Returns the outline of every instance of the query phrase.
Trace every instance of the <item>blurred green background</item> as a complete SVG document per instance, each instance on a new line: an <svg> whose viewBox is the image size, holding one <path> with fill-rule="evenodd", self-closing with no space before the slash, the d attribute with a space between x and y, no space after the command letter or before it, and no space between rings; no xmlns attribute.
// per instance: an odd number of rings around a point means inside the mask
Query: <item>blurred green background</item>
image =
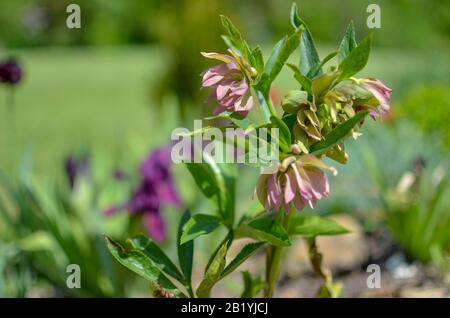
<svg viewBox="0 0 450 318"><path fill-rule="evenodd" d="M200 89L200 72L210 64L200 56L199 51L223 51L225 47L220 38L221 30L219 14L225 14L231 18L252 45L261 44L266 54L277 40L291 31L288 16L291 0L272 1L268 0L224 1L210 0L132 1L80 0L76 2L81 8L81 29L68 29L65 22L67 5L74 1L54 0L3 0L0 5L0 59L15 57L23 65L24 79L15 89L0 85L0 173L14 185L23 183L24 174L42 182L62 179L64 158L71 153L89 152L93 162L93 169L100 182L109 183L108 174L118 167L135 174L140 160L153 148L168 142L173 128L183 126L192 128L192 119L211 112L212 108L203 103L205 96ZM437 166L448 172L450 139L448 124L450 120L450 3L445 0L378 0L381 10L381 29L374 29L374 45L369 63L362 75L368 75L382 79L392 90L392 113L379 128L365 127L365 153L350 145L350 165L337 168L342 172L332 183L332 196L320 209L325 213L364 211L377 207L383 211L398 210L398 204L393 209L384 190L396 187L403 174L409 172L416 158L424 158L431 175ZM370 31L366 25L368 0L297 0L301 16L309 25L322 57L337 47L349 21L354 19L358 41ZM192 205L197 199L191 180L185 179L182 167L176 167L177 183L186 202ZM443 204L442 220L447 225L439 242L445 254L449 250L449 200ZM286 69L275 84L277 96L281 96L296 83ZM396 232L405 249L429 249L429 245L418 247L408 241L419 238ZM0 220L0 242L15 242L7 233L5 223ZM240 192L243 200L250 201L254 183L250 182ZM431 260L430 252L408 252L425 261ZM99 214L104 205L101 197L91 212ZM113 288L106 287L96 295L113 295ZM258 170L246 169L250 179L256 180ZM11 296L27 294L6 288ZM376 176L372 178L360 178L364 174ZM298 61L295 53L291 61Z"/></svg>

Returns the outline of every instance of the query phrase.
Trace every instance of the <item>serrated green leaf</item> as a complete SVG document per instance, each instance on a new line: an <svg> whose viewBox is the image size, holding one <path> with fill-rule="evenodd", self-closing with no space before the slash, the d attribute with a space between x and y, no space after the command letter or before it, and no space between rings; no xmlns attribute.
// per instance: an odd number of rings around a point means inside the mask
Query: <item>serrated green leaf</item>
<svg viewBox="0 0 450 318"><path fill-rule="evenodd" d="M206 298L210 297L210 294L213 287L221 277L221 273L222 273L225 266L226 260L226 256L228 249L228 241L223 243L219 249L210 263L206 271L205 275L196 292L197 296L201 298Z"/></svg>
<svg viewBox="0 0 450 318"><path fill-rule="evenodd" d="M332 59L338 54L338 51L337 51L329 53L319 64L318 64L309 71L307 75L310 78L315 78L317 74L319 74L320 71L325 64Z"/></svg>
<svg viewBox="0 0 450 318"><path fill-rule="evenodd" d="M303 32L300 44L300 70L302 74L306 74L307 77L311 78L317 74L321 74L320 68L316 71L314 75L309 75L311 70L315 68L320 63L320 59L317 52L312 36L308 29L305 29L305 32Z"/></svg>
<svg viewBox="0 0 450 318"><path fill-rule="evenodd" d="M300 27L300 24L301 26L303 22L300 18L298 14L298 10L296 2L292 3L290 14L290 22L293 27L294 28L296 29Z"/></svg>
<svg viewBox="0 0 450 318"><path fill-rule="evenodd" d="M185 225L183 233L181 237L180 244L184 244L202 235L205 235L215 230L220 224L220 219L216 217L211 215L201 214L194 214L188 221Z"/></svg>
<svg viewBox="0 0 450 318"><path fill-rule="evenodd" d="M310 93L311 93L311 79L307 77L301 73L297 66L293 65L294 64L287 63L288 67L289 67L293 70L294 74L294 77L304 90Z"/></svg>
<svg viewBox="0 0 450 318"><path fill-rule="evenodd" d="M265 284L264 283L261 279L260 277L252 278L251 274L247 271L242 272L242 273L244 284L244 289L241 295L241 298L253 298L263 289Z"/></svg>
<svg viewBox="0 0 450 318"><path fill-rule="evenodd" d="M344 36L339 47L339 53L338 58L340 64L350 53L353 49L357 47L357 43L356 42L354 25L353 21L351 21L348 26L347 28Z"/></svg>
<svg viewBox="0 0 450 318"><path fill-rule="evenodd" d="M294 217L290 222L289 230L289 234L294 235L300 235L304 237L326 236L335 235L345 234L351 232L334 221L329 219L314 215L306 215L302 214Z"/></svg>
<svg viewBox="0 0 450 318"><path fill-rule="evenodd" d="M234 40L238 40L238 41L242 40L242 37L240 32L234 25L229 18L223 15L220 15L221 20L222 24L228 33L230 37Z"/></svg>
<svg viewBox="0 0 450 318"><path fill-rule="evenodd" d="M257 85L253 85L253 87L255 91L255 96L259 103L264 116L266 122L270 124L270 118L272 115L269 104L268 103L266 97L261 89L261 82L266 79L261 78ZM264 73L263 76L261 77L264 77Z"/></svg>
<svg viewBox="0 0 450 318"><path fill-rule="evenodd" d="M160 247L155 244L151 239L142 234L135 236L129 240L134 249L139 250L152 260L155 264L160 269L167 274L176 279L180 282L184 284L184 277L175 265L164 252Z"/></svg>
<svg viewBox="0 0 450 318"><path fill-rule="evenodd" d="M221 275L222 278L230 274L231 273L240 265L251 256L262 246L266 243L263 242L258 242L254 243L251 243L246 245L230 263L226 266Z"/></svg>
<svg viewBox="0 0 450 318"><path fill-rule="evenodd" d="M238 227L236 231L236 237L249 237L261 241L270 243L276 246L287 246L291 245L288 234L280 223L276 220L270 217L263 217L250 221L249 223L245 223Z"/></svg>
<svg viewBox="0 0 450 318"><path fill-rule="evenodd" d="M259 82L256 85L257 89L262 91L265 96L270 88L271 83L273 82L292 53L298 46L300 41L300 37L303 31L304 30L300 29L288 37L287 36L282 39L276 44L271 53L265 65L264 72L261 77Z"/></svg>
<svg viewBox="0 0 450 318"><path fill-rule="evenodd" d="M214 129L214 130L218 129L222 131L226 131L225 130L230 127L224 126L216 127L210 126L206 126L199 129L193 131L183 132L178 134L178 136L183 137L191 137L205 134L206 133L210 130ZM213 117L208 117L209 119L213 119Z"/></svg>
<svg viewBox="0 0 450 318"><path fill-rule="evenodd" d="M196 183L206 197L214 200L218 208L218 211L224 222L228 226L232 226L234 219L234 214L235 204L234 200L235 190L235 167L225 164L220 164L216 163L211 155L207 153L203 153L203 162L199 163L186 163L187 168L193 177Z"/></svg>
<svg viewBox="0 0 450 318"><path fill-rule="evenodd" d="M326 152L327 151L347 137L351 131L358 123L362 121L369 112L367 111L363 111L356 113L356 115L345 122L339 125L328 134L324 140L319 141L315 143L310 146L310 153L316 155L316 156Z"/></svg>
<svg viewBox="0 0 450 318"><path fill-rule="evenodd" d="M229 120L235 124L236 126L245 130L246 129L253 125L252 121L248 118L240 115L239 114L234 112L225 111L215 116L206 117L205 120L223 119L228 120Z"/></svg>
<svg viewBox="0 0 450 318"><path fill-rule="evenodd" d="M372 34L369 34L357 47L353 49L339 65L339 70L341 73L339 79L339 81L346 79L351 77L363 69L367 63L370 53L372 41Z"/></svg>
<svg viewBox="0 0 450 318"><path fill-rule="evenodd" d="M304 75L309 77L307 74L315 67L320 64L320 59L313 39L310 31L305 22L299 17L296 3L293 3L291 9L291 23L295 29L298 29L302 26L306 29L302 32L300 44L300 61L299 66L300 72ZM321 70L320 67L314 75L321 74Z"/></svg>
<svg viewBox="0 0 450 318"><path fill-rule="evenodd" d="M182 272L185 279L186 284L191 290L191 281L193 261L194 246L194 242L190 241L184 244L180 244L182 234L186 223L187 223L191 216L189 210L186 210L181 218L177 234L177 251L179 263Z"/></svg>
<svg viewBox="0 0 450 318"><path fill-rule="evenodd" d="M263 73L264 69L264 60L261 47L260 46L256 46L252 51L252 55L254 59L254 66L258 73L259 74Z"/></svg>
<svg viewBox="0 0 450 318"><path fill-rule="evenodd" d="M226 46L231 49L240 54L242 54L241 51L241 50L232 39L230 36L226 35L223 35L221 36Z"/></svg>
<svg viewBox="0 0 450 318"><path fill-rule="evenodd" d="M232 48L237 49L239 53L253 65L254 61L252 53L247 43L243 38L238 28L234 26L230 19L223 15L220 16L223 26L229 35L228 39L224 39L226 44Z"/></svg>
<svg viewBox="0 0 450 318"><path fill-rule="evenodd" d="M186 297L161 271L145 254L137 250L127 250L117 242L106 236L107 247L116 260L120 262L121 264L149 281L155 289L163 289L168 293L176 297Z"/></svg>
<svg viewBox="0 0 450 318"><path fill-rule="evenodd" d="M291 148L291 135L289 129L286 125L281 119L276 116L271 116L270 121L271 119L271 128L277 128L279 136L278 137L278 142L281 149L285 152L290 152ZM274 137L273 135L272 138Z"/></svg>

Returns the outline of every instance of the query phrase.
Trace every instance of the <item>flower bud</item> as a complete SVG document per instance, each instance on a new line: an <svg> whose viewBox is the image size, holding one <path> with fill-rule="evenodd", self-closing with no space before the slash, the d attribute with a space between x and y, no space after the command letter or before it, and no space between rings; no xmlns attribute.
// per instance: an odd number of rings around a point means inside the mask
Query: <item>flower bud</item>
<svg viewBox="0 0 450 318"><path fill-rule="evenodd" d="M307 105L309 104L307 92L303 91L296 90L292 90L287 93L283 98L281 102L281 105L284 111L288 113L294 114L295 113L299 110L301 106Z"/></svg>

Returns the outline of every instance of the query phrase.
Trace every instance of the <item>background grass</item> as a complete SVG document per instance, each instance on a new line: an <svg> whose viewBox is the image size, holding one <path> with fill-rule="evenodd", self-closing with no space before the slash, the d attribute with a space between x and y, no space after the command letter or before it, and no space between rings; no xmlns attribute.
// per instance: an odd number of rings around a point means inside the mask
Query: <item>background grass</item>
<svg viewBox="0 0 450 318"><path fill-rule="evenodd" d="M0 138L0 166L9 166L27 152L32 152L37 171L52 170L61 159L70 152L89 148L108 153L125 153L129 144L127 139L132 137L135 143L142 143L148 146L155 138L158 120L151 111L153 105L148 97L148 93L153 81L158 79L158 64L154 58L155 53L148 47L141 48L113 49L37 49L14 52L24 64L24 80L14 93L14 107L8 112L7 100L11 97L11 92L3 88L0 92L0 116L2 120Z"/></svg>

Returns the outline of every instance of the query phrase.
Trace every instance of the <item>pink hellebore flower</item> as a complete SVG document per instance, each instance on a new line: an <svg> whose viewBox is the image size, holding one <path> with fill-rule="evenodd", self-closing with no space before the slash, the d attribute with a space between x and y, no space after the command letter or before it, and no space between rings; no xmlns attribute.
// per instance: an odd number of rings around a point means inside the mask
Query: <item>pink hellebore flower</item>
<svg viewBox="0 0 450 318"><path fill-rule="evenodd" d="M379 80L374 78L368 78L360 80L361 86L368 91L378 100L379 104L379 108L370 112L371 117L374 118L378 116L387 114L390 109L390 102L391 94L392 90Z"/></svg>
<svg viewBox="0 0 450 318"><path fill-rule="evenodd" d="M238 113L243 116L246 116L253 106L254 102L249 84L249 80L256 72L251 66L236 53L229 49L230 55L214 53L200 53L205 57L219 60L225 62L210 68L202 74L202 87L208 87L212 89L207 101L213 100L217 100L218 104L213 113L215 115L219 114L224 111L228 111Z"/></svg>
<svg viewBox="0 0 450 318"><path fill-rule="evenodd" d="M315 208L317 200L329 196L329 185L327 177L323 171L318 168L330 169L335 176L338 172L332 167L328 166L314 156L309 154L298 157L290 156L283 160L279 167L279 171L274 174L261 175L257 183L256 193L260 202L267 209L273 209L278 210L282 207L288 213L290 203L293 203L297 209L302 209L306 205Z"/></svg>

